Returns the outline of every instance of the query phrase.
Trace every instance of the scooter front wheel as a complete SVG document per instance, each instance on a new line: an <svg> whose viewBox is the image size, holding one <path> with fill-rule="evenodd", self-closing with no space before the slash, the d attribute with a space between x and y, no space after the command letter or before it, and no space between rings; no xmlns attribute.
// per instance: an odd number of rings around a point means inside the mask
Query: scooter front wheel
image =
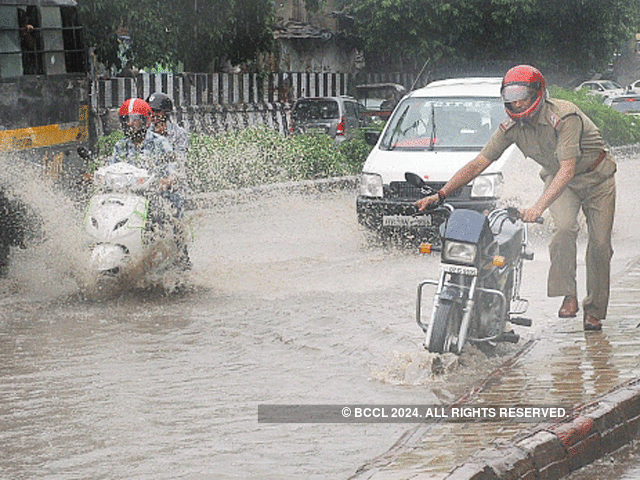
<svg viewBox="0 0 640 480"><path fill-rule="evenodd" d="M446 353L450 351L450 347L455 333L457 333L457 328L460 324L462 316L462 312L459 303L445 300L441 300L435 308L431 333L426 346L428 350L433 353Z"/></svg>

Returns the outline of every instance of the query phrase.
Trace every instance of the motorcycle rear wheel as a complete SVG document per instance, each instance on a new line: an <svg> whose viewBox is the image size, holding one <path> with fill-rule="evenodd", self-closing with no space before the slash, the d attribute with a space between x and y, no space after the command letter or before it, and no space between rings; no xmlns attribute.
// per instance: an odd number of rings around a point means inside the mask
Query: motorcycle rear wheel
<svg viewBox="0 0 640 480"><path fill-rule="evenodd" d="M10 248L9 244L2 239L0 239L0 277L6 276L9 269L9 260Z"/></svg>
<svg viewBox="0 0 640 480"><path fill-rule="evenodd" d="M456 334L461 322L462 316L462 312L459 303L443 300L436 307L435 313L433 317L433 323L430 338L427 347L428 351L435 353L446 353L450 351L452 337ZM461 350L461 347L456 350Z"/></svg>

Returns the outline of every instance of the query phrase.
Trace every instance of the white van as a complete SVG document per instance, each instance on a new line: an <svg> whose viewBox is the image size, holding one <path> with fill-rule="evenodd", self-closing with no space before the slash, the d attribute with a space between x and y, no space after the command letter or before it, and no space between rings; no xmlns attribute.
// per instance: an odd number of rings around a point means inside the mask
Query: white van
<svg viewBox="0 0 640 480"><path fill-rule="evenodd" d="M424 196L420 190L405 181L405 172L416 173L437 191L466 163L476 157L499 124L508 118L500 94L501 78L461 78L434 82L405 96L395 109L381 134L367 141L375 144L363 167L357 200L358 222L372 229L387 231L411 230L421 238L433 238L437 233L437 222L429 216L411 216L415 211L414 202ZM447 201L457 208L469 208L479 211L494 209L501 192L503 167L510 158L523 155L516 146L512 144L500 158L470 184L448 196Z"/></svg>

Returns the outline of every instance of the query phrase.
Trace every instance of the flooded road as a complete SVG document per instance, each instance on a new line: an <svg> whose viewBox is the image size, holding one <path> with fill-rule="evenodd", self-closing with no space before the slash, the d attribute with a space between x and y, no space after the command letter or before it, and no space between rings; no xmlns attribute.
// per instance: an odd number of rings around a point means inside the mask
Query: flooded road
<svg viewBox="0 0 640 480"><path fill-rule="evenodd" d="M83 258L80 252L67 252L71 261L50 262L51 252L18 251L8 279L0 279L0 474L2 478L253 479L337 479L350 477L361 465L390 448L409 427L405 424L258 424L259 404L433 404L450 403L519 348L507 344L494 359L470 349L449 365L444 375L434 376L431 371L432 356L422 349L422 335L414 316L416 286L424 277L435 275L438 259L421 256L410 249L371 245L369 237L356 225L354 191L336 193L256 195L224 202L208 210L193 212L195 240L191 250L194 267L185 292L166 295L162 292L124 291L108 298L89 298L81 293L74 279L81 275L74 260ZM525 295L545 292L547 232L543 229L533 238L537 259L525 266ZM626 221L616 231L626 246L635 233ZM81 243L70 232L56 243L72 249ZM636 253L623 247L617 266ZM557 309L556 301L542 307Z"/></svg>
<svg viewBox="0 0 640 480"><path fill-rule="evenodd" d="M415 288L426 264L436 265L436 259L420 257L411 250L370 247L355 221L353 191L319 195L288 195L246 200L197 214L195 242L191 249L194 266L186 293L165 296L162 292L124 292L112 298L86 299L54 267L29 281L21 275L22 264L35 268L29 251L19 251L10 278L5 279L0 320L0 468L7 478L318 478L346 478L363 462L390 447L406 428L406 424L377 425L257 424L258 404L437 403L450 401L465 387L456 379L433 379L428 368L430 357L421 347L421 333L414 320ZM482 365L490 363L482 355L467 360Z"/></svg>

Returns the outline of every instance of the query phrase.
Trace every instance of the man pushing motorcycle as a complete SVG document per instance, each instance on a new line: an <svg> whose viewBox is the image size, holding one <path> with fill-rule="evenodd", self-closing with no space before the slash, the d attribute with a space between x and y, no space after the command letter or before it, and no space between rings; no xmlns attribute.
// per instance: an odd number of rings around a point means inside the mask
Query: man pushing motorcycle
<svg viewBox="0 0 640 480"><path fill-rule="evenodd" d="M549 247L551 264L549 272L547 293L549 297L564 296L558 315L562 318L575 317L579 309L576 282L578 215L581 208L586 218L588 238L586 256L587 294L583 301L583 330L601 330L608 306L610 285L610 265L613 252L611 239L615 207L615 178L616 164L595 124L574 103L547 97L545 78L540 71L530 65L520 65L509 70L503 78L501 92L508 117L493 134L479 155L464 166L435 194L419 200L416 205L420 211L434 204L442 203L446 197L472 180L498 159L506 148L515 143L525 155L542 166L540 174L545 189L534 205L521 211L522 220L534 223L548 207L554 223L554 233Z"/></svg>

